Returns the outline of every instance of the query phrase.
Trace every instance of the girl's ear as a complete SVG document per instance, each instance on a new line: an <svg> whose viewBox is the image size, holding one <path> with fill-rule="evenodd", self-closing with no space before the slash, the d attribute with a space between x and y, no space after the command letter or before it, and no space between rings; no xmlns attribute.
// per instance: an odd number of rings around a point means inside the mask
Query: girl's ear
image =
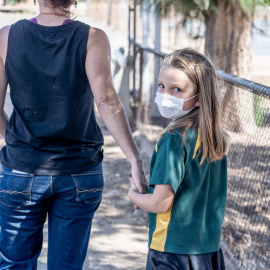
<svg viewBox="0 0 270 270"><path fill-rule="evenodd" d="M201 106L200 105L199 98L198 98L194 105L197 107Z"/></svg>

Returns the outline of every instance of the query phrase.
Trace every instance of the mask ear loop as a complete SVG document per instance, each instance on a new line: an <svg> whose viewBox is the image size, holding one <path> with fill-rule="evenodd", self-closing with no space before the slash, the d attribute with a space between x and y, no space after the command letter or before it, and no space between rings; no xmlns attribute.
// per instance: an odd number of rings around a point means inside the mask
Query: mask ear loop
<svg viewBox="0 0 270 270"><path fill-rule="evenodd" d="M199 95L199 93L187 99L184 100L187 101Z"/></svg>
<svg viewBox="0 0 270 270"><path fill-rule="evenodd" d="M199 95L199 93L195 95L190 98L185 100L186 101L191 99ZM198 106L195 106L190 109L190 110L184 112L188 112L188 113L192 110Z"/></svg>

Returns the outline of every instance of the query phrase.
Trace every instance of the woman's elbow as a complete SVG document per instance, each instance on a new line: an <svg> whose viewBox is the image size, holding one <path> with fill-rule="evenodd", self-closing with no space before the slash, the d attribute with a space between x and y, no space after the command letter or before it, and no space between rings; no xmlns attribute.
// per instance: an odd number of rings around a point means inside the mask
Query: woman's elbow
<svg viewBox="0 0 270 270"><path fill-rule="evenodd" d="M97 104L97 108L99 112L104 112L104 111L112 113L112 114L121 110L122 108L121 103L118 97L117 96L113 98L108 98L100 100Z"/></svg>

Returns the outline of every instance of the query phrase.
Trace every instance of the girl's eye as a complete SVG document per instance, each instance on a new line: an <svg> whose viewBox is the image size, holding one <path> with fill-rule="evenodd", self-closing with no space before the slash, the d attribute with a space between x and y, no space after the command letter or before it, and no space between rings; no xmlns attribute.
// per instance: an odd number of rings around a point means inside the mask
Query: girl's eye
<svg viewBox="0 0 270 270"><path fill-rule="evenodd" d="M164 89L165 88L163 84L158 84L158 87Z"/></svg>
<svg viewBox="0 0 270 270"><path fill-rule="evenodd" d="M172 91L176 92L180 92L182 90L180 88L176 87L172 89L174 90Z"/></svg>

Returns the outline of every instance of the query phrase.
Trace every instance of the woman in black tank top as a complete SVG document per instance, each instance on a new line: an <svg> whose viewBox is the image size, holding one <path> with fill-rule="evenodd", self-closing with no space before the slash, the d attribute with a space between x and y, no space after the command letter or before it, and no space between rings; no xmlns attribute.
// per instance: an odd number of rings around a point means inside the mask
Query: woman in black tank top
<svg viewBox="0 0 270 270"><path fill-rule="evenodd" d="M95 119L94 108L94 101L105 124L131 164L131 173L140 192L145 192L147 187L140 155L132 136L124 110L113 86L110 67L110 45L106 34L101 30L70 18L70 7L75 0L39 0L40 14L31 20L21 20L10 26L3 27L0 31L0 132L5 138L6 144L1 150L2 171L0 177L0 269L36 269L36 264L42 245L42 229L47 216L49 229L48 269L81 269L86 255L93 216L100 204L103 187L102 162L103 156L103 135ZM14 110L9 120L3 108L8 83L10 87L10 94Z"/></svg>

